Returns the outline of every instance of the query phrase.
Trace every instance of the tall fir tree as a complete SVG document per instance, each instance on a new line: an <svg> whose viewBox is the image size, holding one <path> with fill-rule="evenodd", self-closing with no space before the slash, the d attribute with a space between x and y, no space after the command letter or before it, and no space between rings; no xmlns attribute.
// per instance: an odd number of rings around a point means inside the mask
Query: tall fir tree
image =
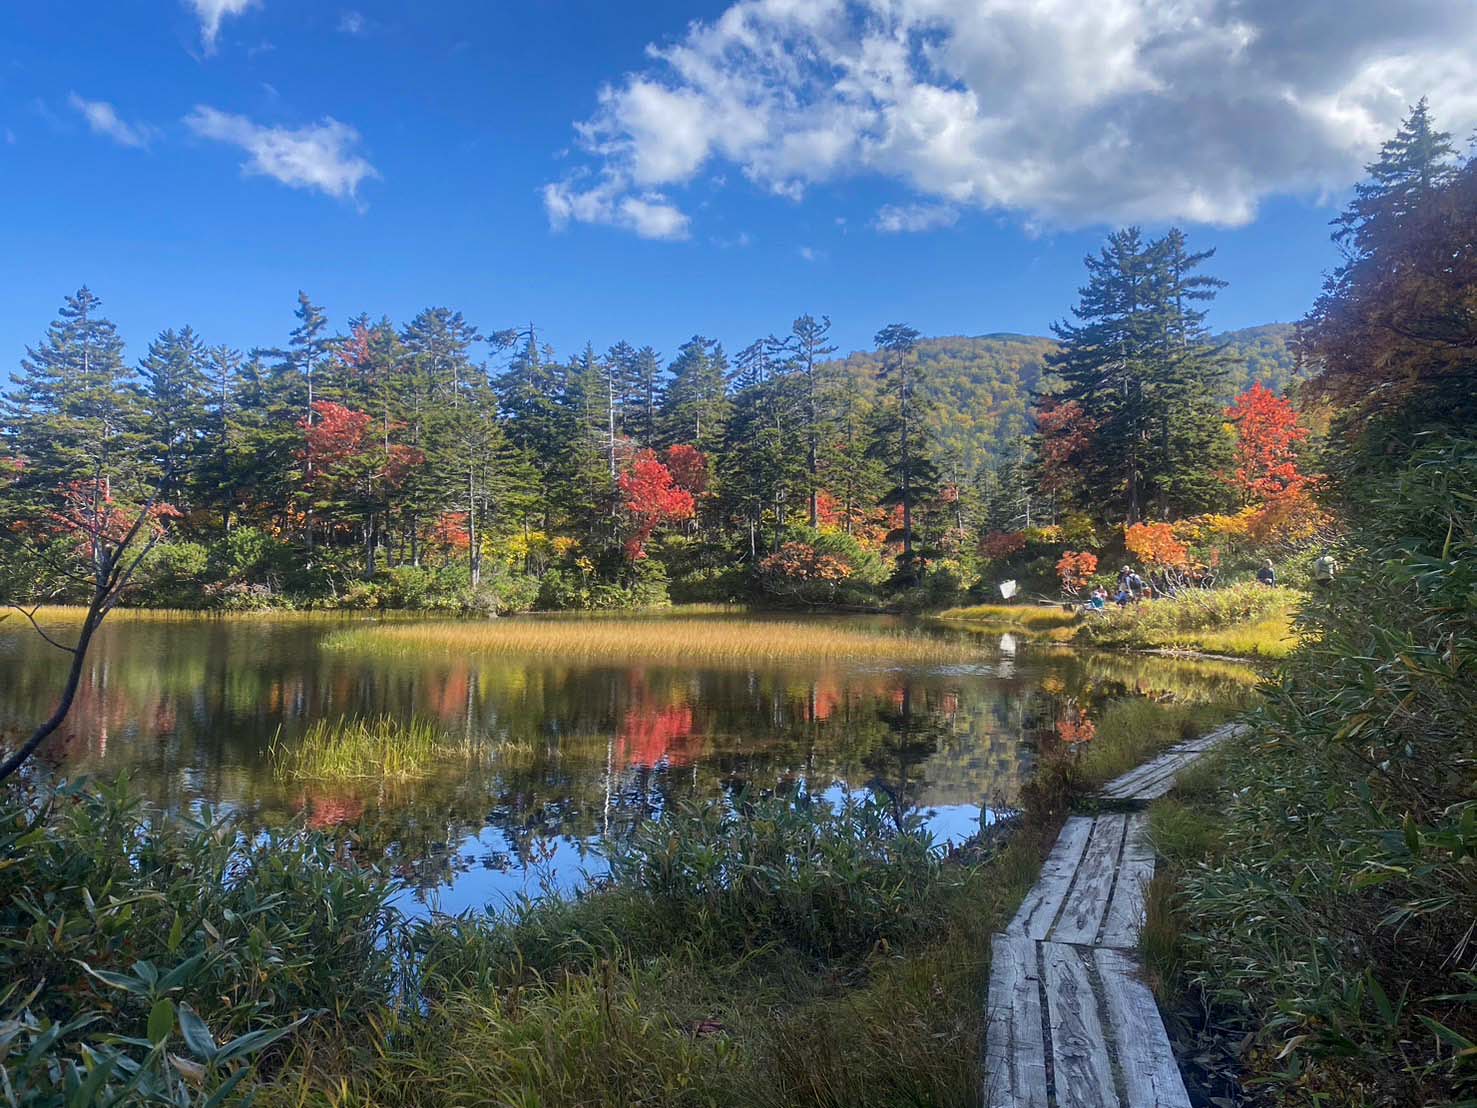
<svg viewBox="0 0 1477 1108"><path fill-rule="evenodd" d="M665 445L690 444L710 455L721 446L729 410L726 383L728 364L720 342L695 335L680 348L670 368L671 380L666 391L661 416L661 438Z"/></svg>
<svg viewBox="0 0 1477 1108"><path fill-rule="evenodd" d="M188 325L179 331L165 330L152 342L139 364L140 396L146 439L146 458L158 481L167 481L166 495L180 507L197 508L206 492L198 485L210 441L207 432L210 385L206 373L208 355L204 344Z"/></svg>
<svg viewBox="0 0 1477 1108"><path fill-rule="evenodd" d="M824 376L828 358L838 350L830 340L831 318L822 315L819 320L806 313L795 320L792 326L791 345L796 373L802 389L809 521L812 529L819 523L821 451L831 421L826 402L829 392Z"/></svg>
<svg viewBox="0 0 1477 1108"><path fill-rule="evenodd" d="M914 516L920 501L936 493L939 479L922 432L917 351L919 332L906 324L896 323L881 329L874 338L880 354L879 378L886 402L879 428L875 453L884 459L891 487L882 500L885 505L901 507L901 525L890 538L901 544L896 577L904 584L917 583L925 553L918 547Z"/></svg>

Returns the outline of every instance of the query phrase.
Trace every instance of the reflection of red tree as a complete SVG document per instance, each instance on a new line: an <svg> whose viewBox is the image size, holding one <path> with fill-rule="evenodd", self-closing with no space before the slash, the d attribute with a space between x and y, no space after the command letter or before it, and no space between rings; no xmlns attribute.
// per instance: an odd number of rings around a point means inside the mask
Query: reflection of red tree
<svg viewBox="0 0 1477 1108"><path fill-rule="evenodd" d="M691 764L701 752L702 742L700 737L694 735L694 714L690 705L663 707L639 706L627 712L616 736L616 761L622 765L651 768L663 763L674 766Z"/></svg>
<svg viewBox="0 0 1477 1108"><path fill-rule="evenodd" d="M834 680L828 679L817 682L812 686L810 698L805 707L805 718L807 722L823 722L830 719L842 702L843 693Z"/></svg>
<svg viewBox="0 0 1477 1108"><path fill-rule="evenodd" d="M331 794L319 795L304 793L299 801L299 811L308 811L306 822L309 827L318 830L325 830L357 821L362 817L364 809L364 799L351 795L336 796Z"/></svg>

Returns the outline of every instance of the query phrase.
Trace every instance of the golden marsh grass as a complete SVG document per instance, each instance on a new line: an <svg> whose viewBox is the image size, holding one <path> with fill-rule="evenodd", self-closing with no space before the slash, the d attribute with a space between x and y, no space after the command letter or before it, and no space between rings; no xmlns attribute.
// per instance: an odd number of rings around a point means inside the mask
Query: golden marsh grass
<svg viewBox="0 0 1477 1108"><path fill-rule="evenodd" d="M324 641L327 648L372 655L411 657L434 651L454 655L508 655L558 658L581 661L631 661L720 664L755 664L812 661L892 663L960 662L979 658L978 647L921 633L893 632L818 622L747 619L704 620L675 617L664 620L602 620L584 621L513 619L471 623L422 623L352 628L333 633Z"/></svg>

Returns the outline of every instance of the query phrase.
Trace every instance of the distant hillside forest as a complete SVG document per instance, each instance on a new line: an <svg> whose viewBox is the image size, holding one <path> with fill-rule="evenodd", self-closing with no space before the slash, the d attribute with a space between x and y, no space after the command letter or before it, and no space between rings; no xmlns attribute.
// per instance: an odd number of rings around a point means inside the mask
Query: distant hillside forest
<svg viewBox="0 0 1477 1108"><path fill-rule="evenodd" d="M98 297L85 287L71 297L11 378L0 437L0 533L11 549L0 572L0 597L85 598L128 535L153 545L124 575L123 602L234 609L283 606L475 610L611 608L683 600L930 606L988 588L993 566L1050 584L1063 542L1121 544L1124 523L1245 509L1254 497L1230 481L1237 443L1227 404L1259 381L1278 393L1293 377L1287 324L1213 336L1204 325L1204 303L1221 283L1195 271L1210 254L1190 254L1179 231L1151 241L1132 231L1112 236L1088 275L1106 297L1130 269L1140 287L1133 311L1098 323L1086 299L1053 339L1014 335L926 339L901 322L881 329L873 351L838 358L827 317L806 315L737 351L697 334L670 356L625 342L560 356L529 329L486 332L451 308L430 307L404 324L358 315L337 326L307 294L298 294L297 325L281 344L242 352L210 343L188 326L163 331L132 364ZM1128 467L1079 465L1084 481L1064 479L1061 458L1089 435ZM1133 377L1130 408L1091 406L1125 388L1091 381L1092 366ZM1028 535L1031 564L1010 561Z"/></svg>
<svg viewBox="0 0 1477 1108"><path fill-rule="evenodd" d="M927 405L930 436L941 457L954 461L961 473L975 475L1034 431L1033 397L1040 387L1048 355L1060 349L1056 339L1002 332L975 337L953 336L924 339L918 345L921 387ZM1285 393L1298 375L1292 344L1294 324L1274 323L1217 334L1211 341L1222 353L1225 375L1215 388L1216 398L1227 404L1258 382L1274 392ZM867 388L875 378L880 360L877 352L858 352L839 363L855 376L857 387Z"/></svg>

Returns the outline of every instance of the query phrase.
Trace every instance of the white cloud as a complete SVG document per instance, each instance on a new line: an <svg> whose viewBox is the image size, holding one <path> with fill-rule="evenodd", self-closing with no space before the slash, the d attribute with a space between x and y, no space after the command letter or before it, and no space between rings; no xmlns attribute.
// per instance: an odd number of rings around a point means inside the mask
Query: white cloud
<svg viewBox="0 0 1477 1108"><path fill-rule="evenodd" d="M623 185L608 178L588 187L581 187L578 181L568 180L546 185L542 191L546 211L554 229L562 230L571 222L611 225L632 231L646 239L684 240L689 236L690 218L659 193L650 191L638 194L628 193Z"/></svg>
<svg viewBox="0 0 1477 1108"><path fill-rule="evenodd" d="M243 116L226 113L201 104L184 121L197 135L238 146L249 155L242 167L246 173L269 176L290 187L314 189L340 199L357 200L357 188L366 179L376 179L380 176L369 162L355 150L361 138L355 128L326 116L321 122L293 129L260 125Z"/></svg>
<svg viewBox="0 0 1477 1108"><path fill-rule="evenodd" d="M143 149L159 134L151 125L141 123L129 124L121 118L112 104L104 101L88 101L72 91L68 100L71 107L82 115L93 133L105 136L122 146Z"/></svg>
<svg viewBox="0 0 1477 1108"><path fill-rule="evenodd" d="M341 13L338 25L339 32L353 36L363 36L369 32L369 22L362 12L350 9Z"/></svg>
<svg viewBox="0 0 1477 1108"><path fill-rule="evenodd" d="M259 4L262 0L185 0L188 6L194 10L200 22L202 44L207 55L215 51L222 22L226 17L237 16Z"/></svg>
<svg viewBox="0 0 1477 1108"><path fill-rule="evenodd" d="M675 190L732 166L762 190L798 201L816 184L867 174L901 182L916 200L879 211L875 227L889 232L945 225L946 214L968 207L1010 211L1030 226L1047 227L1141 220L1237 225L1254 219L1260 201L1273 194L1330 195L1349 186L1416 98L1429 94L1440 124L1462 136L1477 122L1477 23L1468 0L1361 0L1305 5L1276 0L761 0L738 0L712 22L695 22L673 43L648 47L650 65L601 90L594 115L575 126L587 162L544 190L551 220L637 225L620 214L625 198L657 198L668 224L688 230Z"/></svg>
<svg viewBox="0 0 1477 1108"><path fill-rule="evenodd" d="M797 252L801 259L809 263L811 263L821 260L825 257L825 253L807 245L803 245L798 248Z"/></svg>
<svg viewBox="0 0 1477 1108"><path fill-rule="evenodd" d="M920 232L953 226L959 218L959 212L955 207L945 204L911 203L903 205L884 205L878 212L873 226L879 231L886 233Z"/></svg>

